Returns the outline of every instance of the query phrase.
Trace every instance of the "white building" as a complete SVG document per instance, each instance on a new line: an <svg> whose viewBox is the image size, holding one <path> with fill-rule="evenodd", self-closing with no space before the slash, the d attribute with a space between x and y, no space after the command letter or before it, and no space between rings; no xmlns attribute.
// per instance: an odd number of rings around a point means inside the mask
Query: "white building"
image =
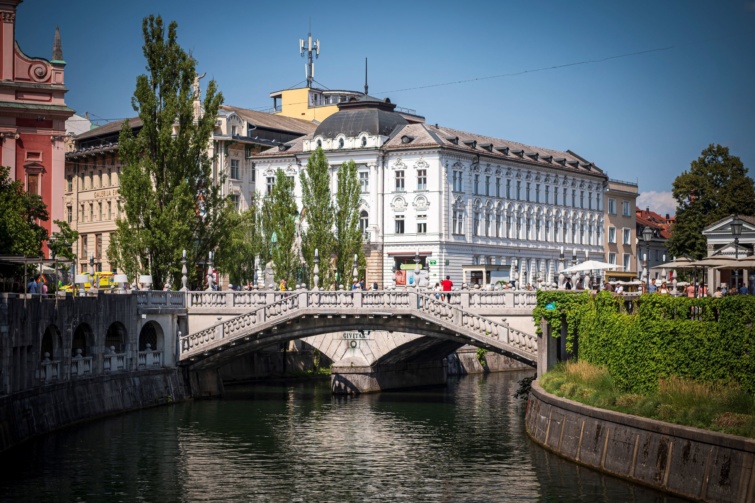
<svg viewBox="0 0 755 503"><path fill-rule="evenodd" d="M449 275L456 284L503 279L515 279L521 284L556 281L560 251L564 247L567 262L575 252L581 262L588 253L596 258L603 256L603 196L608 177L599 169L571 151L561 152L426 124L418 116L399 113L391 102L364 97L339 105L339 111L323 121L315 132L254 156L257 190L266 194L278 168L296 180L296 197L301 197L299 176L312 152L321 145L335 175L342 163L352 160L358 165L362 191L361 207L363 228L366 234L367 283L377 282L381 287L393 284L395 270L400 270L402 264L413 264L418 251L421 264L428 267L432 284ZM497 278L462 277L462 266L475 264L505 266Z"/></svg>

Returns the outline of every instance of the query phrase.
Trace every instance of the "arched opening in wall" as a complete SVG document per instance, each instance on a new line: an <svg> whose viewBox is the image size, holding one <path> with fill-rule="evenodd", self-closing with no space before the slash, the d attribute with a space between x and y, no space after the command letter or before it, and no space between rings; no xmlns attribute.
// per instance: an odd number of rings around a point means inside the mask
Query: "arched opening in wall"
<svg viewBox="0 0 755 503"><path fill-rule="evenodd" d="M44 361L47 357L51 360L59 360L62 355L62 343L60 331L56 325L49 325L42 336L40 356L40 360Z"/></svg>
<svg viewBox="0 0 755 503"><path fill-rule="evenodd" d="M125 326L120 322L114 322L109 327L106 334L105 345L106 350L116 353L121 353L125 352L125 345L127 338L127 332Z"/></svg>
<svg viewBox="0 0 755 503"><path fill-rule="evenodd" d="M164 345L163 341L164 339L164 334L161 326L156 321L150 321L142 327L139 337L139 351L147 351L147 345L148 343L151 350L162 350Z"/></svg>
<svg viewBox="0 0 755 503"><path fill-rule="evenodd" d="M80 355L81 357L92 356L93 332L90 326L86 323L81 323L76 327L72 341L72 356Z"/></svg>

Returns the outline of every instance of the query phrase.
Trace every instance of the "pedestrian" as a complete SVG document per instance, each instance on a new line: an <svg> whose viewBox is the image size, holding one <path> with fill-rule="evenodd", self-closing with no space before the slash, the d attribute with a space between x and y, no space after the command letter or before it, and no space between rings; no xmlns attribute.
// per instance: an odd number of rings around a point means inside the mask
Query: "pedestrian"
<svg viewBox="0 0 755 503"><path fill-rule="evenodd" d="M654 277L651 281L650 285L648 287L648 293L656 293L657 291L656 280Z"/></svg>
<svg viewBox="0 0 755 503"><path fill-rule="evenodd" d="M713 298L721 298L724 296L722 290L721 286L717 287L716 292L713 294Z"/></svg>
<svg viewBox="0 0 755 503"><path fill-rule="evenodd" d="M441 283L442 291L445 292L445 300L449 302L450 302L451 296L450 292L452 291L453 283L450 279L450 275L447 275L445 279L441 281Z"/></svg>
<svg viewBox="0 0 755 503"><path fill-rule="evenodd" d="M40 279L39 288L40 292L42 295L46 295L48 293L48 289L44 276L41 276Z"/></svg>
<svg viewBox="0 0 755 503"><path fill-rule="evenodd" d="M747 285L743 282L742 282L740 287L739 289L739 293L742 295L747 295L749 292Z"/></svg>
<svg viewBox="0 0 755 503"><path fill-rule="evenodd" d="M27 284L27 293L32 294L38 294L39 292L38 288L37 277L33 277L31 281Z"/></svg>
<svg viewBox="0 0 755 503"><path fill-rule="evenodd" d="M571 279L569 278L567 278L564 285L565 290L572 290L572 286Z"/></svg>
<svg viewBox="0 0 755 503"><path fill-rule="evenodd" d="M659 291L658 289L658 293L663 294L669 294L669 290L667 289L667 285L664 281L661 285Z"/></svg>
<svg viewBox="0 0 755 503"><path fill-rule="evenodd" d="M435 297L436 299L440 299L441 295L441 287L439 282L436 282L434 289L436 293L435 292Z"/></svg>
<svg viewBox="0 0 755 503"><path fill-rule="evenodd" d="M366 290L365 281L363 278L361 281L360 279L360 289L362 290Z"/></svg>
<svg viewBox="0 0 755 503"><path fill-rule="evenodd" d="M375 291L379 290L378 289L378 284L377 282L373 282L372 286L372 290Z"/></svg>

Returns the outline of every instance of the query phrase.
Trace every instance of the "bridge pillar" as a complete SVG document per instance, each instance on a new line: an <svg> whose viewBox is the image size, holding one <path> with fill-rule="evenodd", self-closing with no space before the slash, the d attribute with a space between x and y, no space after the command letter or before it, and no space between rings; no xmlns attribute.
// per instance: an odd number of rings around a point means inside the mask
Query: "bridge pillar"
<svg viewBox="0 0 755 503"><path fill-rule="evenodd" d="M213 398L222 396L224 391L222 379L218 369L208 369L204 370L190 370L188 377L189 388L192 398Z"/></svg>
<svg viewBox="0 0 755 503"><path fill-rule="evenodd" d="M537 358L537 373L538 377L554 367L558 361L557 357L558 353L558 345L559 341L552 336L552 328L546 319L542 319L540 324L541 332L538 336L537 345L538 349ZM565 333L561 338L565 341Z"/></svg>
<svg viewBox="0 0 755 503"><path fill-rule="evenodd" d="M447 381L447 360L442 361L371 366L367 365L361 366L334 364L331 369L331 387L333 394L344 395L379 392L387 390L439 385L444 385Z"/></svg>

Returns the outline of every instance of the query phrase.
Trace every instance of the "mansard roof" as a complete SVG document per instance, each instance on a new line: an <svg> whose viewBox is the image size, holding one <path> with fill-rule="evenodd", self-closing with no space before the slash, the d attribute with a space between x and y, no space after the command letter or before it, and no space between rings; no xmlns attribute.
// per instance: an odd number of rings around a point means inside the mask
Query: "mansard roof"
<svg viewBox="0 0 755 503"><path fill-rule="evenodd" d="M394 111L396 106L387 99L385 101L366 96L360 99L338 104L339 111L325 119L317 128L314 136L322 136L326 138L334 138L341 133L349 137L355 137L361 133L365 132L371 135L388 136L398 127L408 124L407 120L400 114Z"/></svg>
<svg viewBox="0 0 755 503"><path fill-rule="evenodd" d="M228 105L221 105L221 109L227 111L234 112L243 119L255 126L282 131L302 134L302 135L314 133L318 126L314 123L305 120L277 115Z"/></svg>

